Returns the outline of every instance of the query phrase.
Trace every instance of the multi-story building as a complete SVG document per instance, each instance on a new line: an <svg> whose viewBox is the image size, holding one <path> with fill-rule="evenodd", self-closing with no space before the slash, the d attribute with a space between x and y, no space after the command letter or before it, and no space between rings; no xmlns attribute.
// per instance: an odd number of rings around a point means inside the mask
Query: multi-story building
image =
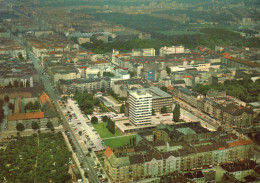
<svg viewBox="0 0 260 183"><path fill-rule="evenodd" d="M73 93L76 91L83 91L85 90L90 91L94 91L94 90L98 91L102 88L106 89L104 90L109 90L110 88L110 79L109 77L106 77L102 78L93 78L85 79L67 80L59 80L58 87L59 91L63 94L66 94Z"/></svg>
<svg viewBox="0 0 260 183"><path fill-rule="evenodd" d="M259 182L260 180L260 169L259 164L252 160L242 160L240 161L234 162L217 165L216 172L216 182L225 182L225 180L229 180L231 179L238 182Z"/></svg>
<svg viewBox="0 0 260 183"><path fill-rule="evenodd" d="M160 112L162 107L164 107L164 105L167 109L167 112L171 112L172 110L172 96L164 91L157 87L149 87L147 88L143 88L142 90L152 95L152 109L156 112Z"/></svg>
<svg viewBox="0 0 260 183"><path fill-rule="evenodd" d="M184 53L184 47L182 46L178 46L166 47L167 46L160 48L160 56L163 57L166 55L180 53Z"/></svg>
<svg viewBox="0 0 260 183"><path fill-rule="evenodd" d="M132 56L155 56L155 49L153 48L147 48L145 49L133 49L132 52Z"/></svg>
<svg viewBox="0 0 260 183"><path fill-rule="evenodd" d="M133 124L138 125L151 124L152 120L152 95L144 91L138 90L134 90L136 91L129 91L129 96L128 100L129 104L129 119Z"/></svg>
<svg viewBox="0 0 260 183"><path fill-rule="evenodd" d="M247 128L252 126L253 122L253 114L254 114L252 109L246 107L240 106L234 104L230 104L226 106L225 106L223 110L223 116L222 121L227 123L232 126L238 128Z"/></svg>
<svg viewBox="0 0 260 183"><path fill-rule="evenodd" d="M141 86L138 90L144 91L152 96L152 110L154 110L154 112L160 112L163 107L166 107L168 113L172 111L172 96L169 94L165 92L159 88L155 87L143 87ZM128 101L127 101L127 104L130 102ZM131 91L130 89L129 91ZM127 113L126 115L128 115Z"/></svg>
<svg viewBox="0 0 260 183"><path fill-rule="evenodd" d="M187 89L182 87L177 86L173 88L173 95L174 95L184 101L204 112L212 117L213 117L236 128L247 128L253 125L253 121L254 111L243 102L232 97L226 96L226 92L221 92L209 90L206 97L193 92Z"/></svg>
<svg viewBox="0 0 260 183"><path fill-rule="evenodd" d="M112 149L108 147L104 153L105 154L104 167L108 175L113 182L123 182L136 181L142 179L166 175L173 172L180 171L184 172L204 167L214 166L220 163L231 161L237 161L241 159L249 159L253 156L254 142L245 136L223 131L210 132L206 129L201 127L199 123L194 123L192 124L186 123L169 126L162 126L155 131L139 132L136 136L136 145L117 149Z"/></svg>

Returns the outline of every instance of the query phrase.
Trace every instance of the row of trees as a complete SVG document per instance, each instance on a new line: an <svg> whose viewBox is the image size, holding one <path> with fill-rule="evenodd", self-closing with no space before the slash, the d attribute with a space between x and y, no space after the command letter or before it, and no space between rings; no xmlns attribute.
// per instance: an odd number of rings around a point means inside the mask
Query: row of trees
<svg viewBox="0 0 260 183"><path fill-rule="evenodd" d="M21 123L17 123L16 127L17 131L21 132L25 130L25 126ZM35 121L34 120L31 124L31 128L34 130L39 130L40 128L39 124ZM47 122L46 127L52 131L54 131L54 127L52 123L53 122Z"/></svg>
<svg viewBox="0 0 260 183"><path fill-rule="evenodd" d="M206 95L209 90L212 89L222 91L226 91L228 96L229 95L238 98L242 101L249 103L252 102L256 102L260 100L260 79L259 79L254 82L251 80L227 80L222 84L223 83L218 83L210 85L205 85L197 84L193 90L194 91L204 95Z"/></svg>
<svg viewBox="0 0 260 183"><path fill-rule="evenodd" d="M180 119L180 105L177 103L175 106L175 107L172 113L173 113L173 119L172 120L176 122L178 122ZM163 106L161 109L161 114L164 114L168 112L166 111L168 111L166 106ZM153 116L155 114L153 109L152 114Z"/></svg>
<svg viewBox="0 0 260 183"><path fill-rule="evenodd" d="M25 108L26 112L28 110L40 110L41 109L41 105L39 101L31 102L32 101L28 102L25 106Z"/></svg>

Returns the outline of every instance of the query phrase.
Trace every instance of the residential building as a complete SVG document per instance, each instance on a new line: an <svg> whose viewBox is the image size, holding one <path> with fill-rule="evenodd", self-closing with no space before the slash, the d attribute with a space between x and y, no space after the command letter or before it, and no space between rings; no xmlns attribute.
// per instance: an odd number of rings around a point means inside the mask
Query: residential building
<svg viewBox="0 0 260 183"><path fill-rule="evenodd" d="M75 91L98 91L102 88L106 89L104 90L109 90L110 88L110 78L108 77L105 77L101 78L92 78L84 79L66 80L62 80L64 79L59 80L58 86L57 86L59 90L62 94L66 94L75 93Z"/></svg>
<svg viewBox="0 0 260 183"><path fill-rule="evenodd" d="M161 47L160 50L160 55L161 57L165 57L167 55L171 54L184 53L184 47L182 46L176 46L168 47L164 46L166 47Z"/></svg>
<svg viewBox="0 0 260 183"><path fill-rule="evenodd" d="M44 91L40 97L41 108L43 108L38 112L30 112L26 113L20 111L24 111L22 106L19 102L19 98L17 98L15 104L15 108L19 105L20 105L21 109L19 109L16 114L16 112L8 116L7 129L7 130L11 131L15 131L16 130L16 126L18 123L22 123L24 125L25 129L29 129L33 128L31 126L32 122L37 122L40 128L47 128L46 125L49 121L50 122L52 123L55 128L59 125L59 120L54 107L48 95L47 95Z"/></svg>
<svg viewBox="0 0 260 183"><path fill-rule="evenodd" d="M133 49L132 52L132 56L155 56L155 49L153 48L146 48L144 49Z"/></svg>
<svg viewBox="0 0 260 183"><path fill-rule="evenodd" d="M236 181L243 182L259 182L260 180L260 166L255 161L251 160L240 160L242 161L238 161L229 163L225 163L218 165L217 164L216 173L216 182L222 182L224 181L226 176L232 176Z"/></svg>
<svg viewBox="0 0 260 183"><path fill-rule="evenodd" d="M250 159L253 155L254 143L248 137L238 134L222 131L210 132L206 129L200 126L200 123L185 123L168 126L160 126L154 131L139 132L136 136L136 144L137 145L114 149L107 147L104 153L104 168L107 172L107 174L113 182L124 182L137 181L143 179L167 175L176 172L189 172L193 169L204 167L214 166L220 163L231 161L237 161L241 159ZM192 182L205 182L205 176L199 171L190 173L184 173L184 177Z"/></svg>

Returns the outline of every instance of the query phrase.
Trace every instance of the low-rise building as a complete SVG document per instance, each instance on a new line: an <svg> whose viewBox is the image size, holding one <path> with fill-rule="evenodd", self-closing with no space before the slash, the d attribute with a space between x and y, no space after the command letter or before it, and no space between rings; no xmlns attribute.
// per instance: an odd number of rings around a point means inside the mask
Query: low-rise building
<svg viewBox="0 0 260 183"><path fill-rule="evenodd" d="M30 112L26 113L24 112L19 112L23 110L20 109L17 113L12 114L8 116L7 129L9 131L15 131L18 123L22 123L24 125L25 129L30 129L32 128L31 125L33 122L37 122L40 128L47 128L46 124L49 122L51 122L55 128L56 127L59 125L59 120L54 107L48 95L47 95L44 91L40 97L40 100L42 108L41 111L37 112Z"/></svg>

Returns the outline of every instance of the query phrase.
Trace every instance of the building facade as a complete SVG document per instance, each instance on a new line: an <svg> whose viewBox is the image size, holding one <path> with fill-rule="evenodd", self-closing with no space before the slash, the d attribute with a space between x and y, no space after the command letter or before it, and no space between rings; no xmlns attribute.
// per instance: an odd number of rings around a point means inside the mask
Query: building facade
<svg viewBox="0 0 260 183"><path fill-rule="evenodd" d="M136 135L136 145L122 148L120 149L112 149L108 147L104 153L105 157L104 162L104 167L112 181L113 182L124 182L135 181L147 178L162 176L173 172L180 171L184 172L205 167L215 166L220 163L231 161L237 161L241 159L249 159L253 156L254 142L245 136L240 137L236 134L219 131L213 133L203 129L197 125L190 126L186 124L184 126L180 125L163 127L151 133L145 132L141 132Z"/></svg>
<svg viewBox="0 0 260 183"><path fill-rule="evenodd" d="M144 91L136 90L138 91L130 91L129 94L129 120L136 125L138 125L151 124L152 120L152 95Z"/></svg>

